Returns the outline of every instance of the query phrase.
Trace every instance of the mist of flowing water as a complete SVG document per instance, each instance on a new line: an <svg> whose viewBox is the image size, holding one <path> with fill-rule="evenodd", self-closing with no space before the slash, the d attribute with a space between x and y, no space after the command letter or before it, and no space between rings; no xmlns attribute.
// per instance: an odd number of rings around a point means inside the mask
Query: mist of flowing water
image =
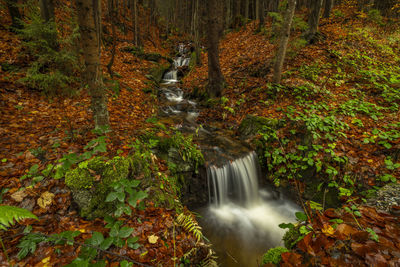
<svg viewBox="0 0 400 267"><path fill-rule="evenodd" d="M258 161L256 153L252 152L243 157L227 163L219 167L211 165L208 169L208 178L210 194L210 206L201 212L204 217L201 222L204 228L205 233L210 239L219 257L222 266L259 266L262 254L272 247L283 245L282 238L285 231L277 226L284 222L295 221L294 213L299 210L295 204L281 198L278 193L258 187L259 170Z"/></svg>

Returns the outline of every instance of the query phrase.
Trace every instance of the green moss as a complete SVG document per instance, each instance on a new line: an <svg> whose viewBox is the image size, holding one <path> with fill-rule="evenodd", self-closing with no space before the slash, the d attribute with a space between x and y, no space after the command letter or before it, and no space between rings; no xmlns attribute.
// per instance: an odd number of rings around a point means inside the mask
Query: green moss
<svg viewBox="0 0 400 267"><path fill-rule="evenodd" d="M264 254L262 260L262 264L272 263L275 264L279 264L282 259L281 254L285 252L289 252L289 250L283 247L276 247L268 250L267 253Z"/></svg>
<svg viewBox="0 0 400 267"><path fill-rule="evenodd" d="M104 183L108 185L114 182L128 177L130 170L130 159L117 156L108 162L107 162L103 172L102 179Z"/></svg>
<svg viewBox="0 0 400 267"><path fill-rule="evenodd" d="M114 182L128 177L131 171L132 162L132 158L115 157L107 162L105 158L100 157L96 157L88 161L80 163L77 168L68 172L65 177L65 182L72 192L74 201L78 204L80 211L80 215L88 219L92 219L104 216L113 212L113 203L105 202L106 197L111 190L111 184ZM95 182L95 175L100 175L100 180ZM97 174L92 175L92 170Z"/></svg>
<svg viewBox="0 0 400 267"><path fill-rule="evenodd" d="M105 168L106 166L105 158L103 157L96 157L88 161L87 168L92 170L99 174L101 174Z"/></svg>
<svg viewBox="0 0 400 267"><path fill-rule="evenodd" d="M66 185L71 188L78 189L86 189L90 188L93 184L94 180L94 177L90 175L89 171L87 169L77 168L75 169L70 171L66 173L65 180Z"/></svg>
<svg viewBox="0 0 400 267"><path fill-rule="evenodd" d="M295 227L291 228L287 231L286 232L283 237L283 240L286 248L290 249L294 246L296 241L298 240L301 235L299 231L298 227Z"/></svg>

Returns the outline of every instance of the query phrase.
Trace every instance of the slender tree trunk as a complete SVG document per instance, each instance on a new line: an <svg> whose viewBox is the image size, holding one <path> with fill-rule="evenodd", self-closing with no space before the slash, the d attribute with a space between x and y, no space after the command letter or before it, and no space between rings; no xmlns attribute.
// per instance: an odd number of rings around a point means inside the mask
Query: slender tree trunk
<svg viewBox="0 0 400 267"><path fill-rule="evenodd" d="M219 43L221 27L220 22L221 13L219 8L221 4L219 0L207 0L208 20L207 30L208 46L208 81L207 90L210 97L217 97L221 96L224 85L224 78L221 71L219 59Z"/></svg>
<svg viewBox="0 0 400 267"><path fill-rule="evenodd" d="M112 43L111 58L108 64L107 65L107 69L109 73L111 78L113 78L113 74L112 67L114 63L116 48L116 35L115 22L114 20L116 15L116 10L114 6L114 0L110 0L110 7L112 11L111 10L110 16L110 20L112 31Z"/></svg>
<svg viewBox="0 0 400 267"><path fill-rule="evenodd" d="M249 18L249 7L250 3L249 0L245 0L244 5L245 3L245 15L246 23Z"/></svg>
<svg viewBox="0 0 400 267"><path fill-rule="evenodd" d="M49 22L51 20L55 21L54 20L55 15L55 11L54 0L40 0L39 3L41 12L41 16L42 18L45 22Z"/></svg>
<svg viewBox="0 0 400 267"><path fill-rule="evenodd" d="M282 71L287 49L287 45L289 40L291 27L295 10L296 6L296 0L288 0L288 7L285 16L284 24L282 28L280 38L280 42L279 46L275 60L274 69L274 75L273 79L274 83L280 83L281 81Z"/></svg>
<svg viewBox="0 0 400 267"><path fill-rule="evenodd" d="M313 42L318 30L318 26L322 7L323 1L324 0L314 0L312 3L310 12L308 20L308 24L309 28L306 34L305 35L305 40L310 43L312 43Z"/></svg>
<svg viewBox="0 0 400 267"><path fill-rule="evenodd" d="M100 66L100 56L101 52L100 39L101 30L100 27L101 11L100 0L76 0L78 19L81 36L81 45L82 45L86 69L86 77L88 84L91 97L91 107L96 128L109 125L109 116L107 106L107 97L105 88L102 79L102 74Z"/></svg>
<svg viewBox="0 0 400 267"><path fill-rule="evenodd" d="M265 4L266 6L265 0L260 0L260 6L259 15L259 19L260 19L258 27L258 31L261 31L261 28L263 28L265 23Z"/></svg>
<svg viewBox="0 0 400 267"><path fill-rule="evenodd" d="M194 21L194 35L195 43L196 65L201 65L201 58L200 39L201 26L200 19L200 0L195 0L195 4Z"/></svg>
<svg viewBox="0 0 400 267"><path fill-rule="evenodd" d="M20 29L22 28L21 19L22 19L21 14L17 5L18 0L6 0L5 2L11 18L12 19L12 23L11 27L15 29Z"/></svg>
<svg viewBox="0 0 400 267"><path fill-rule="evenodd" d="M325 0L325 4L323 17L325 18L329 18L330 16L330 14L334 4L334 0Z"/></svg>

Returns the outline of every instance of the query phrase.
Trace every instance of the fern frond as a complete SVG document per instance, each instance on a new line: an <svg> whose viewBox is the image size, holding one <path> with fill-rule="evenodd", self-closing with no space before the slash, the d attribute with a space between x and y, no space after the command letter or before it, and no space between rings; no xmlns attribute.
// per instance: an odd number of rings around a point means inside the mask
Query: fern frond
<svg viewBox="0 0 400 267"><path fill-rule="evenodd" d="M5 230L14 224L14 219L17 223L18 221L29 218L36 219L37 221L38 218L28 210L20 208L13 206L0 206L0 229Z"/></svg>
<svg viewBox="0 0 400 267"><path fill-rule="evenodd" d="M201 267L217 267L218 265L217 261L217 256L216 256L214 251L210 248L209 247L209 251L207 256L206 257L200 264Z"/></svg>
<svg viewBox="0 0 400 267"><path fill-rule="evenodd" d="M184 228L184 230L188 232L193 234L193 235L199 243L203 237L202 228L194 221L191 215L186 215L182 213L177 217L177 220L176 220L179 225Z"/></svg>

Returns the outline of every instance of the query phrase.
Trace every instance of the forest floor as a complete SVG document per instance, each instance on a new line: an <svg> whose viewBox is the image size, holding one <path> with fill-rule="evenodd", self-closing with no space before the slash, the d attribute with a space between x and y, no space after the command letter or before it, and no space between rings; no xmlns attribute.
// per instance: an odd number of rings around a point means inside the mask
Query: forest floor
<svg viewBox="0 0 400 267"><path fill-rule="evenodd" d="M396 266L400 264L400 246L399 187L394 186L400 184L400 100L398 96L400 85L400 34L398 21L373 20L365 13L339 6L333 13L330 19L321 19L318 40L307 46L300 38L300 16L295 19L295 30L290 42L282 82L279 86L272 84L272 66L276 47L270 20L261 32L256 31L257 25L253 23L227 34L221 41L220 58L222 71L226 81L226 88L220 101L203 103L204 108L198 122L212 124L237 132L239 123L250 114L285 121L287 125L272 132L269 128L256 137L255 148L261 141L265 155L259 155L264 166L268 170L266 179L279 186L288 182L304 195L309 180L319 176L319 187L314 187L316 192L321 187L340 196L340 208L323 210L326 198L307 202L308 220L291 252L282 253L283 266L313 265L336 266L356 265L363 266ZM194 69L184 78L183 86L188 92L197 91L204 92L207 81L207 54L202 54L203 65ZM391 194L391 210L386 205L386 212L365 204L366 200L387 184L396 188ZM307 164L309 159L309 166L316 166L317 170L309 177L294 179L286 178ZM298 133L305 130L298 125L304 125L313 136L311 143L304 143ZM306 157L302 150L314 148L317 153Z"/></svg>
<svg viewBox="0 0 400 267"><path fill-rule="evenodd" d="M393 212L400 209L394 205L391 213L378 211L373 207L364 205L359 191L376 190L391 181L398 184L400 177L398 165L400 144L399 96L390 91L400 89L400 34L396 27L379 26L361 13L350 10L338 9L331 19L322 19L320 28L321 38L316 43L306 46L299 41L299 30L295 31L285 66L284 79L281 86L271 84L272 77L271 68L276 45L270 41L272 33L270 21L261 33L257 33L255 24L251 23L226 35L222 41L220 59L227 86L221 101L205 105L199 119L200 123L205 122L235 131L242 120L249 114L271 118L287 119L291 117L311 118L306 120L316 126L325 135L317 142L325 149L332 148L336 156L349 158L345 171L353 175L345 183L342 176L336 178L337 189L348 190L341 198L343 205L342 209L310 210L306 232L289 253L281 254L286 267L310 263L314 265L343 266L350 264L364 266L397 266L400 262L400 217ZM46 97L16 81L24 75L24 68L14 71L6 71L2 68L0 72L0 203L27 208L39 217L39 222L29 220L1 235L12 263L29 266L46 266L65 265L77 256L82 247L77 243L71 246L53 246L41 243L34 254L21 260L17 259L18 245L25 225L32 225L34 230L48 235L65 231L79 231L83 234L75 240L82 242L93 234L93 230L104 234L108 231L103 220L85 221L71 207L71 195L65 188L63 180L46 179L33 185L29 179L21 180L35 164L42 171L49 162L55 162L70 152L82 153L86 145L93 138L89 96L83 90L75 97ZM155 63L141 59L130 53L123 53L120 49L130 44L118 42L113 70L122 77L117 79L121 86L118 95L111 92L108 104L112 133L108 135L106 156L127 155L130 151L132 142L152 125L144 121L157 112L157 98L144 91L148 86L146 76ZM170 266L195 246L195 238L181 229L174 227L175 211L154 206L150 202L145 210L137 212L134 217L123 220L132 227L142 246L135 250L114 248L112 252L145 264ZM10 32L4 25L11 25L5 10L0 10L0 63L21 66L27 66L27 58L22 56L21 42L16 34ZM204 89L207 81L207 55L202 53L202 66L192 69L183 81L185 90ZM168 56L172 46L163 48L157 29L150 28L152 41L145 40L144 50ZM108 263L114 267L122 258L109 254ZM104 67L110 60L110 50L105 48L102 59ZM39 205L48 192L54 193L48 205ZM285 127L277 133L283 139L288 136L291 129ZM0 254L0 264L7 266L4 254ZM292 151L297 143L289 142L288 151ZM303 191L304 183L299 183L299 190ZM335 135L341 131L345 135ZM134 38L128 35L125 39Z"/></svg>
<svg viewBox="0 0 400 267"><path fill-rule="evenodd" d="M2 9L0 25L0 61L3 66L18 66L16 70L0 69L0 178L0 203L22 207L31 211L38 216L39 221L28 220L19 226L0 233L13 266L18 262L18 266L64 266L77 257L82 248L81 243L96 231L104 234L109 231L104 220L87 221L81 218L71 204L72 198L63 181L45 177L42 181L35 183L30 179L19 179L25 175L32 173L32 166L38 174L50 163L56 164L64 155L71 153L83 153L87 144L97 136L92 132L93 126L92 115L90 111L90 96L82 89L74 96L48 97L18 82L25 74L29 61L25 54L18 35L9 31L7 25L12 25L6 10ZM144 121L157 112L157 98L145 92L145 88L149 87L146 76L156 63L141 59L131 53L121 52L121 48L132 46L130 41L123 42L119 41L116 47L116 53L113 70L120 78L114 78L119 84L118 92L110 90L108 106L112 131L106 138L107 150L103 155L109 158L119 155L127 155L132 149L132 143L152 125ZM134 228L133 236L139 237L138 243L143 244L139 249L115 248L111 252L115 254L104 254L110 266L118 266L118 262L128 259L152 266L160 264L172 266L175 261L196 246L194 237L174 225L176 214L175 210L157 207L148 202L146 209L142 211L137 210L135 216L125 218L123 223ZM17 244L21 241L22 231L28 224L32 226L32 232L39 232L48 235L69 231L78 231L82 233L72 246L55 246L48 243L42 243L21 261L17 257L18 251ZM142 33L149 38L144 40L144 49L146 53L156 52L165 56L172 51L171 47L163 48L156 28L148 26L148 33ZM112 56L110 47L103 48L102 57L103 72L106 79L111 79L107 72L106 66ZM124 35L118 30L118 38L128 40L133 40L132 34ZM3 250L0 254L0 266L8 266ZM56 14L59 21L70 16L61 12ZM37 204L46 198L49 203L42 205ZM80 88L78 83L75 89Z"/></svg>

